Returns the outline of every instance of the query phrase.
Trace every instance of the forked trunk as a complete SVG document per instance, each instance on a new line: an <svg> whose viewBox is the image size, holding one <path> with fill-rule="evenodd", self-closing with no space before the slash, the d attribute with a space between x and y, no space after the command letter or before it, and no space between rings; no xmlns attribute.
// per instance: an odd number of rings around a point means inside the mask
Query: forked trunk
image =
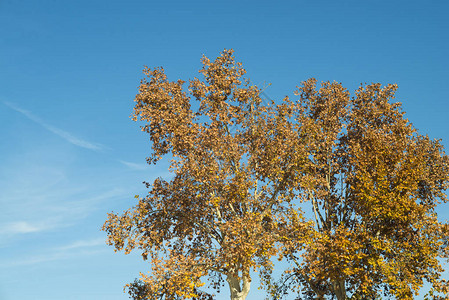
<svg viewBox="0 0 449 300"><path fill-rule="evenodd" d="M236 277L229 275L228 274L226 279L229 285L231 296L231 300L245 300L249 292L250 288L250 279L245 277L241 280ZM242 285L240 284L242 281Z"/></svg>

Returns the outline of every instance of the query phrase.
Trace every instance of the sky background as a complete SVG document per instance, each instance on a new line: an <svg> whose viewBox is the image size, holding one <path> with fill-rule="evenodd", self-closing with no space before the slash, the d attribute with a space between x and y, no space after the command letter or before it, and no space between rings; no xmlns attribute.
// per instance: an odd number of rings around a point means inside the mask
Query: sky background
<svg viewBox="0 0 449 300"><path fill-rule="evenodd" d="M204 54L213 59L225 48L233 48L238 61L242 61L253 84L272 83L265 91L273 100L292 94L297 84L311 76L323 81L338 81L352 91L363 82L398 83L397 98L420 133L443 139L444 146L449 149L449 1L323 1L319 0L277 1L101 1L0 0L0 299L17 300L86 299L129 299L122 286L149 269L137 254L114 253L113 248L105 245L106 234L100 231L109 211L119 212L135 204L134 194L145 195L143 182L167 175L167 165L149 166L144 163L150 152L149 139L130 118L143 67L164 66L170 80L194 78L201 67L200 58ZM261 299L264 294L253 284L248 300ZM448 205L439 208L441 219L449 219ZM228 299L226 287L218 299Z"/></svg>

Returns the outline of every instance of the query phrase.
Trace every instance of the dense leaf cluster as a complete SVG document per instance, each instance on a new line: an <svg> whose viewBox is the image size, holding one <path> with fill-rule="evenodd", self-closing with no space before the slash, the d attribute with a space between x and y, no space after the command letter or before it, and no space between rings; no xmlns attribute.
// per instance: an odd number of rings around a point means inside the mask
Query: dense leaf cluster
<svg viewBox="0 0 449 300"><path fill-rule="evenodd" d="M262 91L244 78L245 70L235 61L231 50L225 50L214 62L203 56L202 79L191 79L186 90L185 81L169 82L162 68L145 69L146 76L135 99L134 119L145 122L142 130L149 134L153 151L147 162L156 163L167 154L171 159L172 180L159 178L150 184L148 196L139 199L136 206L120 215L111 213L103 228L107 232L109 244L127 253L138 248L144 260L150 260L151 272L128 286L131 297L137 299L212 299L213 295L200 291L207 281L216 291L227 281L232 299L245 299L250 289L252 271L258 271L270 297L277 299L293 292L304 299L378 299L382 296L398 299L412 299L427 280L432 286L428 298L441 299L449 296L449 285L442 277L441 258L448 258L449 251L448 242L449 226L436 218L435 207L448 199L445 193L449 183L449 161L440 142L421 135L404 116L400 103L392 103L397 85L368 84L360 86L353 96L338 82L325 82L318 86L316 79L309 79L299 86L293 98L286 97L278 103L264 104L261 98ZM281 278L272 278L274 259L286 261L290 267L286 268ZM306 218L302 209L305 203L310 203L312 219Z"/></svg>

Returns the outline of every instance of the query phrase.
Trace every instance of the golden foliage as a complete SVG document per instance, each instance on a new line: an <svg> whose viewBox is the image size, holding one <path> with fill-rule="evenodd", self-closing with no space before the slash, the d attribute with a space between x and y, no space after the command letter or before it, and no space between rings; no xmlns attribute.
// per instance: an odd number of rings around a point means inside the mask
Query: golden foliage
<svg viewBox="0 0 449 300"><path fill-rule="evenodd" d="M291 289L301 289L312 298L322 298L334 296L338 299L376 299L382 295L391 296L397 299L413 299L426 280L432 284L431 295L438 299L437 292L449 297L447 283L441 278L442 268L438 259L448 258L448 237L447 224L438 221L435 212L436 205L447 200L445 191L448 187L449 175L449 161L440 142L418 134L401 110L400 103L390 103L397 86L374 84L361 86L351 99L341 84L325 82L318 90L314 78L302 83L297 92L298 101L288 103L288 107L294 107L291 123L287 122L284 128L295 128L287 136L303 137L307 168L294 175L302 178L298 192L311 202L315 225L309 240L300 245L294 242L295 236L285 246L284 254L294 265L283 277L296 278L289 283ZM272 288L274 295L280 287L273 284Z"/></svg>
<svg viewBox="0 0 449 300"><path fill-rule="evenodd" d="M316 79L305 80L292 98L286 97L278 104L263 105L260 95L262 91L244 78L245 70L234 59L232 50L226 50L213 62L203 56L202 80L194 78L185 90L184 81L169 82L162 68L145 69L146 78L142 80L136 102L133 119L145 122L142 131L149 133L153 151L147 162L156 164L164 155L170 155L173 180L167 181L160 178L147 185L150 189L147 197L139 198L136 206L120 215L111 213L103 227L108 234L108 243L127 253L138 248L152 267L149 275L141 274L140 282L129 285L130 294L136 299L205 299L212 296L200 291L207 277L215 289L226 279L233 299L244 299L249 291L252 270L259 270L264 283L275 298L284 287L271 279L272 257L291 262L291 268L285 271L284 277L288 290L301 291L310 298L377 299L382 294L401 299L412 299L426 280L433 285L428 297L448 297L448 284L441 278L442 268L438 258L448 258L448 225L437 220L434 207L447 200L446 191L449 179L449 161L440 142L418 134L409 121L405 119L399 103L390 103L397 87L393 84L383 87L379 84L362 85L353 96L339 83L324 82L318 89ZM306 202L310 202L313 219L307 220L300 208Z"/></svg>

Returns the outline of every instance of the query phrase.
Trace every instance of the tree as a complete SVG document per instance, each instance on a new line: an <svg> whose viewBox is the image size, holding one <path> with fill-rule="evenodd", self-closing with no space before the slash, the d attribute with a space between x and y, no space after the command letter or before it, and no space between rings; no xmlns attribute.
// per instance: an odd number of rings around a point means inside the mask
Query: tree
<svg viewBox="0 0 449 300"><path fill-rule="evenodd" d="M362 85L352 98L342 84L325 82L318 90L315 79L309 79L298 88L296 101L285 100L279 107L278 118L282 119L283 128L274 135L284 135L291 148L300 143L304 147L303 154L308 160L298 176L302 178L298 193L300 199L311 203L315 225L306 242L290 234L284 241L284 255L292 264L292 268L285 272L280 284L272 286L273 295L279 299L279 291L287 289L302 290L304 295L312 299L378 299L382 296L398 299L412 299L422 286L424 279L433 285L428 297L436 299L447 299L449 292L448 282L441 278L442 269L439 259L448 259L449 225L438 221L435 208L439 203L448 201L445 191L448 187L449 175L449 160L440 142L421 135L404 116L400 103L390 103L398 86L390 85L383 87L379 84ZM289 160L290 156L285 157L281 151L281 159Z"/></svg>
<svg viewBox="0 0 449 300"><path fill-rule="evenodd" d="M259 271L262 281L276 299L281 297L280 292L296 291L311 299L377 299L381 295L410 300L426 279L433 285L429 297L449 296L448 284L441 278L442 268L438 259L449 257L448 225L437 220L434 207L447 200L446 191L449 183L449 161L440 142L418 134L401 110L399 103L390 103L396 89L395 84L383 87L379 84L362 85L353 97L338 83L326 82L317 90L315 78L303 82L293 99L286 97L278 103L262 104L260 95L262 91L244 78L245 70L234 59L232 50L225 50L214 62L203 56L202 80L196 78L190 81L186 91L183 81L169 82L162 68L145 69L146 79L142 80L134 109L134 120L144 121L143 131L149 134L153 151L147 162L156 164L164 155L171 158L172 180L159 178L147 185L149 192L136 206L120 215L111 213L103 227L107 233L109 244L128 253L136 248L141 251L143 259L150 261L151 273L127 286L133 299L207 299L213 296L201 290L207 280L217 291L226 279L232 299L245 299L250 289L251 271ZM271 277L274 257L292 263L278 283ZM307 219L301 208L311 207L311 218Z"/></svg>
<svg viewBox="0 0 449 300"><path fill-rule="evenodd" d="M276 232L269 228L274 224L284 222L286 208L281 192L294 183L291 179L285 178L277 161L277 149L260 158L259 137L264 135L266 129L263 125L265 108L261 105L260 90L242 77L245 72L240 63L235 62L232 51L225 50L213 63L206 57L202 58L203 67L200 71L204 77L203 81L196 78L189 83L188 92L183 89L184 81L169 82L162 68L145 69L146 78L141 82L139 93L135 99L134 119L147 122L141 129L150 135L153 152L148 159L148 163L156 163L165 155L171 155L171 170L175 176L169 181L159 178L147 186L151 188L147 196L140 199L136 206L120 215L111 213L103 227L108 234L109 244L128 253L134 249L140 249L143 259L149 259L151 264L151 275L141 274L140 280L128 286L131 295L137 299L169 299L209 297L198 289L205 284L203 278L208 278L212 286L217 289L226 281L230 289L231 299L245 299L250 289L251 270L269 271L273 265L270 258L276 255L280 246ZM197 101L197 111L192 111L191 98ZM274 141L281 146L283 141Z"/></svg>

